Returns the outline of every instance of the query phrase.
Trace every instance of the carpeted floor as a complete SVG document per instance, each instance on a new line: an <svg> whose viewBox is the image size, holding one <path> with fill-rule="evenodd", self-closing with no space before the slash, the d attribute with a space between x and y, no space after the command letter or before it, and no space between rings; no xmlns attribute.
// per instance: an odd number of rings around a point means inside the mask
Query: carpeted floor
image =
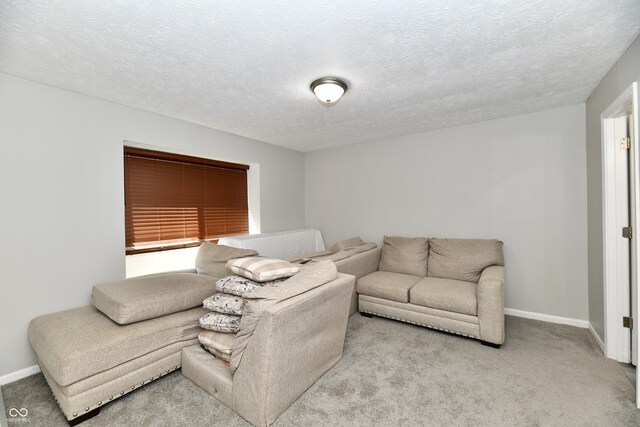
<svg viewBox="0 0 640 427"><path fill-rule="evenodd" d="M381 318L366 319L356 314L350 320L343 360L327 373L278 418L274 426L430 426L471 425L492 426L505 425L584 426L640 426L640 410L635 409L634 390L618 363L604 357L587 330L507 316L507 342L500 350L484 347L477 341ZM103 407L101 414L81 425L86 426L185 426L200 425L247 426L244 421L229 409L185 378L179 372L175 372ZM66 424L42 376L38 374L2 387L5 408L28 408L31 426L62 426Z"/></svg>

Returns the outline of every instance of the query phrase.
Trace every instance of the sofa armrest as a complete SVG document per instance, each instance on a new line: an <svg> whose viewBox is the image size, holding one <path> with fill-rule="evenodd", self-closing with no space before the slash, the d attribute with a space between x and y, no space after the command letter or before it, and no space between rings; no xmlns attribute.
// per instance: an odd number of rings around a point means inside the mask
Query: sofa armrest
<svg viewBox="0 0 640 427"><path fill-rule="evenodd" d="M345 259L335 262L338 272L355 276L356 280L376 271L378 271L381 254L381 248L374 248L374 249L354 255ZM350 312L350 316L358 311L358 301L355 286L351 297Z"/></svg>
<svg viewBox="0 0 640 427"><path fill-rule="evenodd" d="M337 279L297 296L281 302L267 309L263 314L250 341L245 350L242 361L234 375L233 384L233 409L249 422L257 426L271 425L277 417L329 369L341 359L348 320L349 300L354 284L353 276L339 274Z"/></svg>
<svg viewBox="0 0 640 427"><path fill-rule="evenodd" d="M365 252L359 253L347 258L335 262L337 269L339 273L348 274L355 276L356 280L378 270L381 253L381 248L375 248Z"/></svg>
<svg viewBox="0 0 640 427"><path fill-rule="evenodd" d="M478 317L479 321L480 336L481 340L500 345L504 343L505 336L504 319L504 266L491 266L484 269L481 275L477 288Z"/></svg>

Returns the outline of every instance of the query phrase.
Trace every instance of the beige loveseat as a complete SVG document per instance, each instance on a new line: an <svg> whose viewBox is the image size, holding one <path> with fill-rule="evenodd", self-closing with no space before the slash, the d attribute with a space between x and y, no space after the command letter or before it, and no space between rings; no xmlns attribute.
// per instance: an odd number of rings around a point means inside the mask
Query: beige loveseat
<svg viewBox="0 0 640 427"><path fill-rule="evenodd" d="M478 339L484 343L498 348L505 341L504 318L504 261L501 240L487 240L389 237L385 236L377 271L358 279L357 286L359 312L368 317L375 315L454 333Z"/></svg>

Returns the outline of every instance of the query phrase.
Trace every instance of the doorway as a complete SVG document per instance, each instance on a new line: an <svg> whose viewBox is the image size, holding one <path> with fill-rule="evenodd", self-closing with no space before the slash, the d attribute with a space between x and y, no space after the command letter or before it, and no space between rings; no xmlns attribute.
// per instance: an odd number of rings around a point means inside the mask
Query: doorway
<svg viewBox="0 0 640 427"><path fill-rule="evenodd" d="M640 221L636 213L640 214L640 153L638 137L638 83L636 82L617 99L602 115L603 194L604 248L605 355L620 362L638 365L638 331L640 327L640 320L637 315L639 302L637 289L639 257L637 240L640 235ZM640 394L637 394L637 403L640 408Z"/></svg>

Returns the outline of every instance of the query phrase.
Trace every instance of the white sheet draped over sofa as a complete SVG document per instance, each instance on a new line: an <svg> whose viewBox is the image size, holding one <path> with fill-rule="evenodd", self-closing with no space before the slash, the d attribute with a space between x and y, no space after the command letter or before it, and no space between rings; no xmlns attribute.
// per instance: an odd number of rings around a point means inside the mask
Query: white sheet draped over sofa
<svg viewBox="0 0 640 427"><path fill-rule="evenodd" d="M316 229L308 228L306 229L297 229L278 232L249 235L245 235L221 238L217 244L239 248L256 250L262 256L282 259L286 259L301 254L323 251L325 248L320 231Z"/></svg>

